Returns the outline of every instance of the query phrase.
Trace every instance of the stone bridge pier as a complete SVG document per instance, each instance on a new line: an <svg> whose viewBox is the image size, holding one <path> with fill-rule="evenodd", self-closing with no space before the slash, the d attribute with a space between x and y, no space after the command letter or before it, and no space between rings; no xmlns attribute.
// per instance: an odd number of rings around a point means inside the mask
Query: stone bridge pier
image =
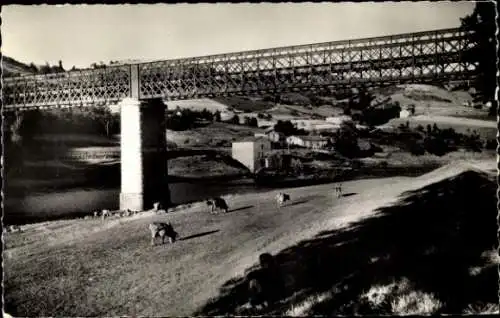
<svg viewBox="0 0 500 318"><path fill-rule="evenodd" d="M160 202L163 207L168 206L170 199L167 180L168 173L167 168L166 152L165 105L161 99L143 101L133 98L126 98L120 102L121 122L121 175L120 210L128 210L139 211L152 208L154 202Z"/></svg>

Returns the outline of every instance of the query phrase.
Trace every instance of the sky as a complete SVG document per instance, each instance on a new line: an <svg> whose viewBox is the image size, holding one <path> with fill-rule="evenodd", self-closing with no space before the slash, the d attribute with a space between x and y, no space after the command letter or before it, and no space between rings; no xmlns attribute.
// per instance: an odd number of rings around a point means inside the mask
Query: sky
<svg viewBox="0 0 500 318"><path fill-rule="evenodd" d="M56 5L24 6L16 5L2 6L2 54L26 63L44 64L48 62L52 65L62 60L65 68L78 67L89 67L92 62L133 59L158 60L303 44L457 27L460 23L460 18L472 12L475 4L469 1L457 2L444 2L325 3L195 4L114 5Z"/></svg>

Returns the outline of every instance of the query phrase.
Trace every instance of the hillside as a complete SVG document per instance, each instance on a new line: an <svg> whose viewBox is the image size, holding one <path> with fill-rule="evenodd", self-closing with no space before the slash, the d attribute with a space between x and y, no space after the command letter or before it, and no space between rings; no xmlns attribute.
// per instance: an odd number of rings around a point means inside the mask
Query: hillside
<svg viewBox="0 0 500 318"><path fill-rule="evenodd" d="M4 55L2 55L2 75L5 77L16 76L34 74L33 70L30 66L20 62L14 59Z"/></svg>
<svg viewBox="0 0 500 318"><path fill-rule="evenodd" d="M484 179L481 172L476 172L467 165L451 165L417 178L401 177L344 182L345 197L333 197L332 184L284 190L293 197L289 205L277 211L273 198L276 192L227 196L231 212L226 215L210 215L203 203L178 208L165 216L147 212L126 218L57 221L24 226L21 233L6 233L4 259L5 281L5 311L15 316L51 316L55 314L68 316L155 315L167 316L249 314L244 305L247 299L240 276L251 270L260 252L274 253L287 278L287 289L290 293L272 313L277 315L342 314L362 313L362 295L374 288L405 280L404 286L392 299L418 301L424 296L432 300L430 310L442 313L461 313L480 302L497 307L498 257L490 256L496 241L495 183ZM152 220L171 220L181 239L172 245L151 247L147 226ZM416 309L401 307L382 309L381 314L404 314ZM310 262L316 256L319 262Z"/></svg>
<svg viewBox="0 0 500 318"><path fill-rule="evenodd" d="M466 105L472 102L473 98L467 91L449 91L440 87L431 85L415 84L407 84L379 89L375 89L373 92L376 98L372 105L382 101L385 103L398 102L402 108L411 105L415 105L415 115L451 116L456 117L484 117L487 113L487 109L475 109Z"/></svg>
<svg viewBox="0 0 500 318"><path fill-rule="evenodd" d="M168 111L169 110L174 110L178 107L181 109L189 109L197 111L202 111L204 108L211 112L222 111L228 109L228 105L219 102L213 99L201 98L203 99L190 99L175 101L166 101Z"/></svg>
<svg viewBox="0 0 500 318"><path fill-rule="evenodd" d="M248 136L252 136L256 133L259 132L263 133L264 131L258 128L241 125L237 125L225 123L214 122L204 127L198 127L194 129L183 131L179 131L167 130L166 136L168 141L175 144L180 147L191 147L195 146L206 147L230 147L232 141Z"/></svg>

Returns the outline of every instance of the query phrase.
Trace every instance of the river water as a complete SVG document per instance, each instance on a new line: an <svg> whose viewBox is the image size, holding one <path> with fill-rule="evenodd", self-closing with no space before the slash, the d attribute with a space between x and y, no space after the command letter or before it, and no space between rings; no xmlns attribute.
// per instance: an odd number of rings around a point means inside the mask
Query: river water
<svg viewBox="0 0 500 318"><path fill-rule="evenodd" d="M12 197L6 194L4 204L4 223L11 224L23 224L57 219L72 218L89 214L93 211L105 209L119 209L119 186L111 186L104 188L79 188L63 189L40 193L28 193L21 197ZM228 194L236 194L266 191L272 189L276 190L280 187L269 187L256 185L252 179L237 179L235 180L199 180L187 182L175 182L169 184L171 199L174 204L181 204L203 200L210 197ZM408 168L401 171L395 171L389 174L393 176L398 175L416 176L426 172L419 169L412 171ZM388 171L377 173L372 172L370 176L365 172L360 176L352 176L353 179L364 178L388 177ZM299 181L291 184L281 186L285 187L300 186Z"/></svg>
<svg viewBox="0 0 500 318"><path fill-rule="evenodd" d="M22 223L82 216L96 210L109 209L119 209L119 195L120 191L119 187L113 187L111 188L76 188L65 190L59 190L47 193L35 193L13 198L7 195L4 204L4 222L22 224ZM267 188L259 187L251 180L245 179L220 182L216 181L178 182L169 184L172 202L175 204L182 204L205 199L209 197L222 195L230 193L243 193L265 191Z"/></svg>

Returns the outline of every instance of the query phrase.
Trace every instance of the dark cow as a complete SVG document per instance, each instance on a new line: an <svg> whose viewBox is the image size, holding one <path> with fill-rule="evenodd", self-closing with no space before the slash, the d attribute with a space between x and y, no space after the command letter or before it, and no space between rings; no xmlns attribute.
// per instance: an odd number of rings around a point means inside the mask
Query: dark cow
<svg viewBox="0 0 500 318"><path fill-rule="evenodd" d="M340 183L335 186L335 191L337 195L337 197L341 197L342 193L342 184Z"/></svg>
<svg viewBox="0 0 500 318"><path fill-rule="evenodd" d="M154 246L155 244L155 238L157 237L161 237L163 245L165 242L165 238L168 237L171 244L175 242L178 236L178 234L173 228L171 224L171 223L154 222L148 225L151 233L152 240L151 238L151 245Z"/></svg>
<svg viewBox="0 0 500 318"><path fill-rule="evenodd" d="M216 210L223 210L225 214L226 213L228 212L228 206L226 202L223 198L217 197L218 198L214 198L207 200L207 204L210 208L210 213L215 213Z"/></svg>

